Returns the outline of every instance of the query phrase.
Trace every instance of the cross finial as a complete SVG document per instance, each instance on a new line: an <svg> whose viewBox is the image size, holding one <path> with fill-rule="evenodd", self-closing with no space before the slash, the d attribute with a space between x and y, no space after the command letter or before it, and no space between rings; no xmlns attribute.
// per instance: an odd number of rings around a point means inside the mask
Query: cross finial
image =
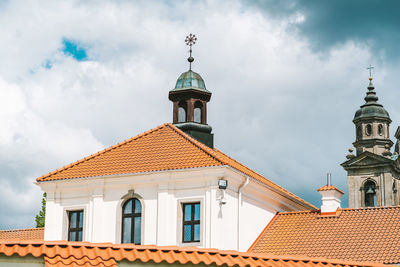
<svg viewBox="0 0 400 267"><path fill-rule="evenodd" d="M375 67L371 66L371 63L368 68L367 66L367 70L369 70L369 75L371 79L372 76L372 69Z"/></svg>
<svg viewBox="0 0 400 267"><path fill-rule="evenodd" d="M185 43L190 47L189 54L190 52L190 55L188 59L190 66L189 70L191 70L191 65L194 60L194 58L192 56L192 46L196 43L197 39L197 36L196 38L195 34L190 33L187 37L186 35Z"/></svg>

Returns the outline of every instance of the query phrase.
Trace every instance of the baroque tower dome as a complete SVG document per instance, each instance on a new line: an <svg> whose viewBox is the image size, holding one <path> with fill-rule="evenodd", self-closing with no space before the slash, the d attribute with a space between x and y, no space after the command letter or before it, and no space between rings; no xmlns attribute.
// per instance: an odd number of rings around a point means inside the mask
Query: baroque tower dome
<svg viewBox="0 0 400 267"><path fill-rule="evenodd" d="M377 103L378 99L374 90L375 88L372 83L372 76L368 79L370 80L367 94L365 98L366 103L360 107L361 108L356 111L353 121L358 121L359 119L377 117L390 120L390 118L389 113L385 110L381 104Z"/></svg>
<svg viewBox="0 0 400 267"><path fill-rule="evenodd" d="M389 126L391 122L389 114L383 106L377 102L378 98L375 91L375 88L372 82L372 76L369 80L368 90L364 99L367 102L356 111L353 121L356 127L356 140L353 144L356 148L357 155L365 151L369 151L376 154L382 155L383 152L387 150L386 146L392 147L393 143L390 139Z"/></svg>

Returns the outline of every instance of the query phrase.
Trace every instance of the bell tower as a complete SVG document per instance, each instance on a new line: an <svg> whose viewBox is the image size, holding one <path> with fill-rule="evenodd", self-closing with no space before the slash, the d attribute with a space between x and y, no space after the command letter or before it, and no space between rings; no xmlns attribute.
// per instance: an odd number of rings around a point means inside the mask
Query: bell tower
<svg viewBox="0 0 400 267"><path fill-rule="evenodd" d="M381 155L385 151L387 146L392 147L393 143L390 139L389 126L392 121L391 120L388 112L383 107L381 104L377 103L378 99L376 95L375 88L372 82L372 77L369 77L369 82L367 94L364 100L367 102L356 111L353 121L356 129L356 140L353 144L356 149L357 156L358 155L365 151L369 151L373 153Z"/></svg>
<svg viewBox="0 0 400 267"><path fill-rule="evenodd" d="M173 124L199 141L212 148L213 148L213 140L212 127L207 124L207 104L210 100L211 96L211 92L207 90L204 81L200 75L192 70L191 66L194 60L192 56L192 46L196 43L197 39L195 35L191 34L184 39L186 43L190 48L190 55L188 59L189 65L189 70L181 74L176 83L175 88L169 91L169 100L173 102Z"/></svg>
<svg viewBox="0 0 400 267"><path fill-rule="evenodd" d="M400 195L398 191L400 184L400 160L396 151L392 155L391 148L393 144L390 138L389 126L391 121L389 114L379 102L372 82L371 71L373 67L369 66L370 73L368 90L364 99L365 103L356 112L353 121L356 132L356 139L353 143L356 150L356 155L353 154L353 148L348 149L350 153L345 157L349 159L340 165L347 171L349 195L349 208L355 208L374 206L388 206L400 204ZM395 137L400 138L400 131Z"/></svg>

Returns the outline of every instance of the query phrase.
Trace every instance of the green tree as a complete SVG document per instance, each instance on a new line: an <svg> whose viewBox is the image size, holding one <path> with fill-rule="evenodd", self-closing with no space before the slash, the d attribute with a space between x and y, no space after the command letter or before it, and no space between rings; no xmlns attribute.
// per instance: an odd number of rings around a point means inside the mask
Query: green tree
<svg viewBox="0 0 400 267"><path fill-rule="evenodd" d="M45 226L45 222L46 208L46 193L44 193L42 199L42 208L40 212L36 215L35 219L36 223L36 227L38 228L43 227Z"/></svg>

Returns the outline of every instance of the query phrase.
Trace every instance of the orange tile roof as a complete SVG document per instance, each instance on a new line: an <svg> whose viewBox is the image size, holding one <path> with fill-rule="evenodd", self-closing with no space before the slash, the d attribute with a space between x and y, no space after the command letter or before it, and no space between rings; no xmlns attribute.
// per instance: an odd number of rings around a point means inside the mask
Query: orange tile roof
<svg viewBox="0 0 400 267"><path fill-rule="evenodd" d="M400 263L400 206L393 207L383 207L352 209L341 209L337 216L320 216L319 211L288 212L278 213L267 226L250 248L248 252L261 253L268 253L278 255L302 255L310 257L322 257L332 259L337 259L357 261L365 261L385 263Z"/></svg>
<svg viewBox="0 0 400 267"><path fill-rule="evenodd" d="M373 263L332 260L328 260L321 258L314 258L291 256L281 256L265 255L232 251L225 251L214 249L204 249L192 247L158 246L146 246L130 244L123 244L117 245L109 243L102 244L96 243L59 241L0 241L0 255L10 256L17 255L22 257L31 255L38 258L43 256L46 266L109 266L116 267L118 262L123 260L131 262L137 261L154 263L185 264L194 264L238 266L268 266L272 267L285 266L322 266L331 267L335 266L339 267L350 266L371 266L382 267L387 265Z"/></svg>
<svg viewBox="0 0 400 267"><path fill-rule="evenodd" d="M260 181L281 193L294 199L312 209L317 208L290 192L274 183L240 163L231 158L217 149L212 149L188 135L170 123L167 123L138 135L101 151L92 155L37 178L38 182L67 179L135 173L181 169L216 166L230 166Z"/></svg>
<svg viewBox="0 0 400 267"><path fill-rule="evenodd" d="M44 228L30 228L28 229L5 230L0 230L0 240L5 239L14 239L29 240L36 239L36 240L45 238L44 237Z"/></svg>
<svg viewBox="0 0 400 267"><path fill-rule="evenodd" d="M343 194L345 193L336 187L332 185L326 185L322 187L316 190L319 191L324 191L335 190Z"/></svg>

